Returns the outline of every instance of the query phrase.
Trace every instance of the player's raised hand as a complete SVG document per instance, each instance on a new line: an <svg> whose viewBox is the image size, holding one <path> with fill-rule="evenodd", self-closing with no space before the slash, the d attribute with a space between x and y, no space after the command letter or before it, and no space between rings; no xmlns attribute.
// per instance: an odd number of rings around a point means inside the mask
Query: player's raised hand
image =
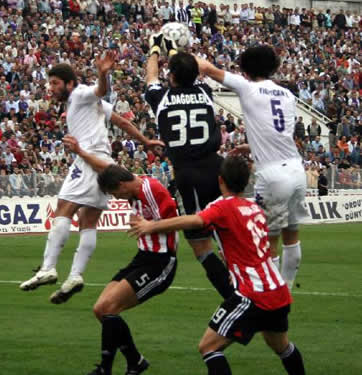
<svg viewBox="0 0 362 375"><path fill-rule="evenodd" d="M161 33L160 33L151 34L151 35L149 39L150 53L151 56L154 53L158 54L159 56L161 55L161 51L163 39L163 34Z"/></svg>
<svg viewBox="0 0 362 375"><path fill-rule="evenodd" d="M177 53L177 46L174 40L170 39L168 39L164 37L164 48L166 53L168 57L170 57Z"/></svg>
<svg viewBox="0 0 362 375"><path fill-rule="evenodd" d="M201 74L205 74L208 68L213 67L213 66L210 62L195 55L194 56L198 64L199 68L199 73Z"/></svg>
<svg viewBox="0 0 362 375"><path fill-rule="evenodd" d="M102 59L98 54L95 59L97 61L95 62L98 72L101 74L105 74L110 70L112 69L115 62L114 54L113 51L107 51L104 57Z"/></svg>
<svg viewBox="0 0 362 375"><path fill-rule="evenodd" d="M235 146L235 148L230 151L229 154L230 155L241 155L239 154L245 155L250 153L250 149L249 144L245 143L244 144Z"/></svg>
<svg viewBox="0 0 362 375"><path fill-rule="evenodd" d="M149 148L153 149L160 146L163 147L165 147L165 145L163 141L159 140L148 140L145 144L146 147Z"/></svg>
<svg viewBox="0 0 362 375"><path fill-rule="evenodd" d="M131 213L130 217L130 221L129 223L131 227L127 232L128 233L130 237L139 237L143 235L151 233L152 225L153 221L149 221L138 215L132 215Z"/></svg>
<svg viewBox="0 0 362 375"><path fill-rule="evenodd" d="M65 135L63 139L63 142L66 147L72 152L79 154L80 150L81 150L78 142L76 138L72 136L68 135Z"/></svg>

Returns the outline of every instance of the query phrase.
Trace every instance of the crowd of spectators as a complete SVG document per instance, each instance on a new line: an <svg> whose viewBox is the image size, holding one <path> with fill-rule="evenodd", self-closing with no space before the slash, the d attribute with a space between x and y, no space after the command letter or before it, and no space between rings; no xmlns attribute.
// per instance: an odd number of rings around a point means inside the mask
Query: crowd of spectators
<svg viewBox="0 0 362 375"><path fill-rule="evenodd" d="M145 81L145 62L147 58L149 36L167 22L175 20L187 24L192 32L189 51L233 72L238 72L238 55L248 47L262 43L273 45L281 58L281 67L274 79L288 88L303 101L330 118L328 125L330 132L328 149L320 143L321 128L316 121L305 125L302 118L296 119L295 139L305 162L310 187L316 187L316 176L333 165L342 177L337 179L341 187L362 187L360 170L362 159L360 144L362 131L362 53L361 36L362 18L357 12L304 9L288 9L275 5L265 8L251 4L218 5L179 0L168 2L142 2L135 0L0 0L0 195L52 195L57 192L75 156L63 148L62 139L67 130L65 108L52 99L47 81L47 71L57 63L69 63L76 69L80 82L91 85L96 83L95 56L110 48L115 52L117 62L109 78L110 88L105 99L112 103L115 111L133 121L148 138L157 137L157 127L153 113L144 101ZM148 173L157 177L166 185L173 187L173 171L171 163L161 150L146 150L120 131L108 123L113 158L136 174ZM247 141L243 123L221 110L215 117L221 128L222 144L219 153L224 156L236 145ZM161 80L167 85L168 66L165 58L161 63Z"/></svg>

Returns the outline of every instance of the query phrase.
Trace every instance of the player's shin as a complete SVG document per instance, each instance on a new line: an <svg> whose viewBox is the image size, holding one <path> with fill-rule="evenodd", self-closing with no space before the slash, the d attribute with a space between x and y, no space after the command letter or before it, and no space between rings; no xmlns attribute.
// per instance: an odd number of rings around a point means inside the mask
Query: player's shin
<svg viewBox="0 0 362 375"><path fill-rule="evenodd" d="M101 365L104 370L106 374L111 373L112 369L113 362L116 352L120 345L121 323L122 319L116 315L104 315L102 319L102 361Z"/></svg>
<svg viewBox="0 0 362 375"><path fill-rule="evenodd" d="M217 352L209 352L203 355L203 359L208 368L208 375L231 375L232 373L229 365L223 353L224 352L220 352L216 351Z"/></svg>
<svg viewBox="0 0 362 375"><path fill-rule="evenodd" d="M70 232L71 220L66 217L59 216L54 219L53 223L53 227L49 233L44 254L44 259L43 264L41 268L43 270L49 270L56 267L57 261L60 253L65 244L69 237Z"/></svg>
<svg viewBox="0 0 362 375"><path fill-rule="evenodd" d="M282 265L281 274L288 286L290 290L292 289L296 275L298 271L301 260L301 251L300 240L296 243L291 245L282 245L283 252L282 257Z"/></svg>
<svg viewBox="0 0 362 375"><path fill-rule="evenodd" d="M304 375L305 373L304 365L302 356L298 349L294 344L290 342L288 346L280 356L281 359L284 367L289 375Z"/></svg>
<svg viewBox="0 0 362 375"><path fill-rule="evenodd" d="M69 278L75 277L80 275L84 272L88 262L94 251L96 247L96 243L97 229L84 229L80 231L80 236L79 245L74 255L72 267Z"/></svg>
<svg viewBox="0 0 362 375"><path fill-rule="evenodd" d="M122 353L125 357L127 361L128 368L135 367L139 362L141 358L141 355L138 351L134 343L132 335L128 326L126 322L119 316L120 322L120 349Z"/></svg>
<svg viewBox="0 0 362 375"><path fill-rule="evenodd" d="M211 250L204 254L197 257L200 262L206 271L208 278L212 284L222 297L225 299L229 298L233 293L234 289L230 283L229 277L229 273L225 266L218 256Z"/></svg>

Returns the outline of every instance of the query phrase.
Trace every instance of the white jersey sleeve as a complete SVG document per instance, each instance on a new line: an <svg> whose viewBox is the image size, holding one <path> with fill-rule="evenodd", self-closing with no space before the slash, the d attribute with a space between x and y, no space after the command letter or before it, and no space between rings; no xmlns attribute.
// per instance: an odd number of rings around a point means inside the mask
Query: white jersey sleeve
<svg viewBox="0 0 362 375"><path fill-rule="evenodd" d="M100 98L95 94L97 86L93 85L94 86L79 85L73 92L74 99L79 103L94 102L95 102Z"/></svg>
<svg viewBox="0 0 362 375"><path fill-rule="evenodd" d="M105 117L107 121L110 121L112 115L113 109L113 105L103 100L102 99L102 104L103 110L105 114Z"/></svg>
<svg viewBox="0 0 362 375"><path fill-rule="evenodd" d="M224 77L223 85L238 93L240 97L241 93L242 94L243 90L247 90L248 86L248 82L243 76L236 74L231 73L229 72L225 72Z"/></svg>

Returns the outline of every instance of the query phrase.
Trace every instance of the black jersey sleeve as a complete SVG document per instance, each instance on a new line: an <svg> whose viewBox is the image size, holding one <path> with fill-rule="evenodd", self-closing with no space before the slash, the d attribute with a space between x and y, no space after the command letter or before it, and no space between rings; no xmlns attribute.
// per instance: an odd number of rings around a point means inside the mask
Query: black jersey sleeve
<svg viewBox="0 0 362 375"><path fill-rule="evenodd" d="M150 105L152 110L156 116L158 106L160 103L164 95L166 90L164 89L160 83L153 83L148 86L146 90L145 97L146 102Z"/></svg>
<svg viewBox="0 0 362 375"><path fill-rule="evenodd" d="M212 90L209 85L205 84L207 83L200 82L198 86L204 90L205 90L206 93L213 102L213 97Z"/></svg>

